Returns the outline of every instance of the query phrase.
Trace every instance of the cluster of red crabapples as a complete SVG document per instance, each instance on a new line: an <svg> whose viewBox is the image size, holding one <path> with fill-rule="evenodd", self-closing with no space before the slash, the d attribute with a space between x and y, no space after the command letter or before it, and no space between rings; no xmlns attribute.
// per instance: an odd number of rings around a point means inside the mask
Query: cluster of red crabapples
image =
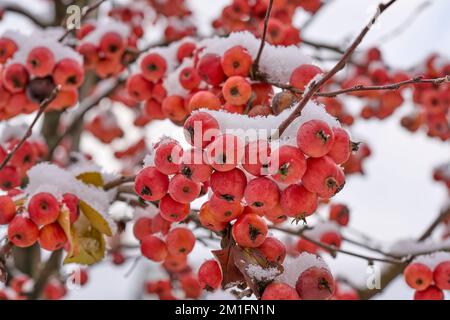
<svg viewBox="0 0 450 320"><path fill-rule="evenodd" d="M267 36L267 42L276 45L298 45L301 41L300 34L300 30L293 25L293 18L298 7L313 14L322 6L322 0L274 0L271 13L268 23ZM243 0L233 0L231 4L224 7L219 17L213 21L213 27L223 34L246 30L251 32L257 36L261 36L265 17L269 4L269 0L259 0L255 1Z"/></svg>
<svg viewBox="0 0 450 320"><path fill-rule="evenodd" d="M24 248L29 247L38 242L41 248L49 251L53 251L65 248L68 243L68 239L62 225L60 217L65 209L69 211L69 223L72 224L76 222L80 215L79 200L77 196L69 193L65 194L58 200L53 194L46 192L38 193L32 196L27 203L21 192L14 189L6 195L0 196L0 225L8 225L7 232L8 240L15 246Z"/></svg>
<svg viewBox="0 0 450 320"><path fill-rule="evenodd" d="M14 59L22 44L13 39L4 36L0 38L0 61L1 69L0 92L0 120L10 119L20 114L28 114L38 110L40 104L44 99L48 98L56 86L61 86L61 90L54 100L50 104L46 110L61 110L74 106L78 101L78 87L83 83L84 77L84 70L77 60L68 57L60 59L58 57L51 47L37 45L29 51L26 57L26 61L22 63L15 61Z"/></svg>
<svg viewBox="0 0 450 320"><path fill-rule="evenodd" d="M419 261L414 261L405 268L404 273L404 278L409 287L416 290L414 296L414 300L444 300L444 291L450 290L450 259L445 259L440 262L433 268L426 264Z"/></svg>
<svg viewBox="0 0 450 320"><path fill-rule="evenodd" d="M115 139L124 137L124 132L119 126L116 118L114 114L108 110L105 112L99 113L92 119L85 124L85 129L92 134L103 143L107 144L112 142Z"/></svg>
<svg viewBox="0 0 450 320"><path fill-rule="evenodd" d="M47 145L40 139L36 139L30 138L21 145L14 154L6 166L0 170L0 190L9 191L22 185L22 184L26 177L26 172L39 161L45 158L48 152ZM0 146L0 164L7 157L8 153L12 151L20 141L17 137L12 137L4 142L3 146Z"/></svg>
<svg viewBox="0 0 450 320"><path fill-rule="evenodd" d="M433 178L435 181L443 183L447 188L450 194L450 163L448 163L439 166L435 168L433 174Z"/></svg>

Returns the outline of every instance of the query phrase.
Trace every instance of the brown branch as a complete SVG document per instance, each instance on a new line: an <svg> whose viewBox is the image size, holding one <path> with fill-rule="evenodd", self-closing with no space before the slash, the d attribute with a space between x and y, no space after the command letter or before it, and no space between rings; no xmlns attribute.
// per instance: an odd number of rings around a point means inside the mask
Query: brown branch
<svg viewBox="0 0 450 320"><path fill-rule="evenodd" d="M62 250L58 250L53 252L52 253L39 273L37 277L32 291L30 292L29 297L30 300L35 300L39 298L49 278L58 271L61 263L62 254Z"/></svg>
<svg viewBox="0 0 450 320"><path fill-rule="evenodd" d="M134 182L136 177L135 175L133 176L122 176L104 185L104 190L107 191L126 183Z"/></svg>
<svg viewBox="0 0 450 320"><path fill-rule="evenodd" d="M316 49L323 49L327 50L341 54L343 54L346 52L340 48L340 47L336 45L332 45L327 43L322 42L318 42L307 39L302 38L301 43L307 45Z"/></svg>
<svg viewBox="0 0 450 320"><path fill-rule="evenodd" d="M87 7L83 8L83 12L80 18L81 21L83 21L89 14L97 9L101 5L108 0L99 0L99 1ZM70 29L66 29L65 33L57 40L60 42L64 41L75 29L76 28L72 28Z"/></svg>
<svg viewBox="0 0 450 320"><path fill-rule="evenodd" d="M381 254L381 255L395 259L400 259L403 257L396 255L392 254L384 251L380 249L358 241L354 240L344 236L342 236L342 240L359 247Z"/></svg>
<svg viewBox="0 0 450 320"><path fill-rule="evenodd" d="M267 8L264 20L263 31L260 46L256 57L252 67L252 72L254 77L259 77L259 72L260 74L259 68L259 64L262 53L266 42L267 32L270 15L272 8L273 4L273 0L269 0L268 8Z"/></svg>
<svg viewBox="0 0 450 320"><path fill-rule="evenodd" d="M1 248L0 246L0 282L6 283L5 282L7 281L8 277L6 266L6 260L9 256L14 246L11 242L7 241Z"/></svg>
<svg viewBox="0 0 450 320"><path fill-rule="evenodd" d="M32 134L33 129L39 119L53 100L54 100L60 91L60 87L58 85L52 92L49 97L48 97L40 104L39 109L35 117L22 138L15 146L7 155L4 159L0 165L0 170L2 170L9 162L14 155L25 142Z"/></svg>
<svg viewBox="0 0 450 320"><path fill-rule="evenodd" d="M12 5L6 5L8 6L1 7L0 10L2 10L5 12L9 12L21 15L27 18L33 22L33 23L42 28L45 28L50 26L51 24L48 23L40 19L20 6Z"/></svg>
<svg viewBox="0 0 450 320"><path fill-rule="evenodd" d="M349 60L356 49L360 44L370 30L372 25L376 22L379 16L393 4L398 0L390 0L388 3L384 4L383 3L379 4L378 9L376 13L371 20L370 23L365 26L357 37L350 46L345 52L340 60L329 72L325 74L321 77L319 81L313 81L309 84L307 89L302 99L296 108L286 120L282 122L278 129L278 136L281 136L287 128L296 118L300 116L303 109L312 97L319 91L321 87L337 73L343 69L346 65Z"/></svg>

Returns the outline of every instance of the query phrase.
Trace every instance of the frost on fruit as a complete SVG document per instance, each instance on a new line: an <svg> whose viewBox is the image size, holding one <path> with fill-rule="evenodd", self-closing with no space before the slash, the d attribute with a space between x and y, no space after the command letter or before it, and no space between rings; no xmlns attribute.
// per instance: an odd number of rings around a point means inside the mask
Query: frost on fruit
<svg viewBox="0 0 450 320"><path fill-rule="evenodd" d="M439 251L430 254L420 255L415 258L412 262L413 263L421 263L427 266L432 270L438 265L442 262L446 261L450 261L450 252L443 251ZM447 247L448 249L448 244Z"/></svg>

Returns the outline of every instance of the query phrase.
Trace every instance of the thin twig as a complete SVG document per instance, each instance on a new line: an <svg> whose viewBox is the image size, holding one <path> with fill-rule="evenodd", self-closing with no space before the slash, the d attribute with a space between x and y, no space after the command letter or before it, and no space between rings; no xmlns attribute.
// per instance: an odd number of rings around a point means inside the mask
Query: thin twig
<svg viewBox="0 0 450 320"><path fill-rule="evenodd" d="M134 182L134 181L136 177L135 175L131 176L122 176L104 185L104 190L107 191L126 183Z"/></svg>
<svg viewBox="0 0 450 320"><path fill-rule="evenodd" d="M332 45L327 43L314 41L307 39L302 38L301 43L312 47L316 49L323 49L338 53L340 54L344 54L346 52L338 46L336 45Z"/></svg>
<svg viewBox="0 0 450 320"><path fill-rule="evenodd" d="M33 129L36 124L40 118L47 108L56 97L60 90L60 86L57 86L52 92L49 97L48 97L40 104L39 109L35 117L30 125L27 129L23 137L7 155L4 159L0 165L0 170L2 170L9 162L14 155L25 142L32 134Z"/></svg>
<svg viewBox="0 0 450 320"><path fill-rule="evenodd" d="M263 32L262 34L260 46L256 57L252 67L252 71L254 76L258 77L259 71L259 64L262 53L266 42L267 32L270 15L272 8L273 4L273 0L270 0L266 12L264 20Z"/></svg>

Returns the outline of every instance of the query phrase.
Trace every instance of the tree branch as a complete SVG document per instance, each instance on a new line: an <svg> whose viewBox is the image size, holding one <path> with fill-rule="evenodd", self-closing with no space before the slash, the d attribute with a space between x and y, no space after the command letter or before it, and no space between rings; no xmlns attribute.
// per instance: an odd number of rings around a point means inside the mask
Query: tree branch
<svg viewBox="0 0 450 320"><path fill-rule="evenodd" d="M42 28L45 28L50 26L51 24L40 19L20 6L14 5L8 5L0 8L3 12L9 12L21 15L27 18L33 22L33 23Z"/></svg>
<svg viewBox="0 0 450 320"><path fill-rule="evenodd" d="M104 185L104 190L107 191L126 183L134 182L136 177L135 175L131 176L122 176Z"/></svg>
<svg viewBox="0 0 450 320"><path fill-rule="evenodd" d="M269 0L269 2L267 10L265 16L263 30L260 46L256 57L252 67L252 72L254 77L259 77L259 72L260 74L259 68L259 64L262 53L266 42L267 32L270 15L272 8L273 4L273 0Z"/></svg>

